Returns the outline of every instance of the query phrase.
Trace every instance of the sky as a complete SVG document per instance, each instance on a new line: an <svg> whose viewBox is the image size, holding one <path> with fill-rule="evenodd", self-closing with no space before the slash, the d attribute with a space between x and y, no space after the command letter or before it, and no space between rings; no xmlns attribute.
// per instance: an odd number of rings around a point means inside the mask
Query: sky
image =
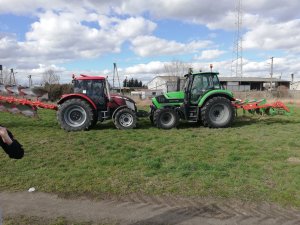
<svg viewBox="0 0 300 225"><path fill-rule="evenodd" d="M113 73L113 63L117 63L120 79L129 78L139 79L146 83L158 75L166 75L165 66L175 61L183 62L192 66L194 70L209 71L212 63L213 70L219 72L221 76L231 76L231 65L234 58L233 51L233 42L236 31L236 2L232 0L209 1L205 0L109 0L53 0L49 1L41 0L0 0L0 64L6 69L14 68L16 72L16 79L20 82L25 82L29 74L33 75L33 80L37 82L45 71L51 69L56 71L61 77L61 82L70 82L72 74L104 75L112 79ZM243 0L243 23L241 28L243 51L243 77L251 76L270 77L271 57L274 57L274 77L290 80L291 74L295 74L295 79L299 81L300 59L300 0L294 0L285 1L279 0Z"/></svg>

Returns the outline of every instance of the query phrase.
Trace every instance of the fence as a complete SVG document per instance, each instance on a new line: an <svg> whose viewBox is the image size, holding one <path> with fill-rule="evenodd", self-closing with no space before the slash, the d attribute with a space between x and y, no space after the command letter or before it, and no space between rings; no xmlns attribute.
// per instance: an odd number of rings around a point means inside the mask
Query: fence
<svg viewBox="0 0 300 225"><path fill-rule="evenodd" d="M263 98L268 99L275 99L273 98L280 99L295 99L300 100L300 90L291 90L286 89L282 90L266 91L235 91L233 92L235 97L241 99L252 99L254 98L259 99Z"/></svg>

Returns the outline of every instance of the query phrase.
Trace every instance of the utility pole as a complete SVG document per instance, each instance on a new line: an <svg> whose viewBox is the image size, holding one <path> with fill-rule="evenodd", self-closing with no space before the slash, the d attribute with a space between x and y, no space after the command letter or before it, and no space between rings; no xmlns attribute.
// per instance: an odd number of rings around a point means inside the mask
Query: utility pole
<svg viewBox="0 0 300 225"><path fill-rule="evenodd" d="M272 83L273 79L273 67L274 57L269 58L271 59L271 63L270 76L271 80L270 78L270 89L272 92L273 87L272 89L272 85L273 81Z"/></svg>

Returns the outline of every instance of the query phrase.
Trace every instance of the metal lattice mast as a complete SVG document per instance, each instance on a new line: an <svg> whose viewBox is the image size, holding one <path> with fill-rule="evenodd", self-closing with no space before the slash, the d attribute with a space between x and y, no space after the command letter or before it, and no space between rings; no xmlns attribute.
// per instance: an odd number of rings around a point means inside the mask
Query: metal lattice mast
<svg viewBox="0 0 300 225"><path fill-rule="evenodd" d="M231 76L242 77L243 75L243 54L242 35L242 26L243 20L242 1L244 0L236 0L236 5L235 9L236 11L235 22L236 28L234 40L233 45L233 54L231 68Z"/></svg>
<svg viewBox="0 0 300 225"><path fill-rule="evenodd" d="M3 68L1 64L0 67L0 84L3 84L4 83L3 76Z"/></svg>
<svg viewBox="0 0 300 225"><path fill-rule="evenodd" d="M119 84L119 88L120 94L122 92L121 87L119 76L118 72L117 65L116 63L113 63L114 68L113 75L113 88L114 86L115 78L117 75L117 79Z"/></svg>

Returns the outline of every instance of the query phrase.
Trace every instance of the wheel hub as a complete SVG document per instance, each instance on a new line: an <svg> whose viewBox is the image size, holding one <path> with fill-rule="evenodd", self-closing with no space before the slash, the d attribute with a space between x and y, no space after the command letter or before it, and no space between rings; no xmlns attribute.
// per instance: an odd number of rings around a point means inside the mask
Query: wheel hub
<svg viewBox="0 0 300 225"><path fill-rule="evenodd" d="M225 106L227 105L221 104L217 104L212 107L209 113L209 115L212 121L218 123L222 123L226 121L229 116L229 109Z"/></svg>
<svg viewBox="0 0 300 225"><path fill-rule="evenodd" d="M77 121L81 119L80 118L82 117L82 114L79 112L77 111L73 111L70 113L70 117L73 121Z"/></svg>
<svg viewBox="0 0 300 225"><path fill-rule="evenodd" d="M173 123L175 118L172 117L174 116L170 113L164 113L161 117L161 122L162 124L167 126L168 125L172 124Z"/></svg>
<svg viewBox="0 0 300 225"><path fill-rule="evenodd" d="M84 124L86 120L87 116L86 111L80 106L73 106L66 110L66 111L64 115L64 119L67 124L72 127L78 127Z"/></svg>
<svg viewBox="0 0 300 225"><path fill-rule="evenodd" d="M131 126L134 120L132 115L129 113L126 113L122 114L119 118L119 122L123 127L127 127Z"/></svg>

